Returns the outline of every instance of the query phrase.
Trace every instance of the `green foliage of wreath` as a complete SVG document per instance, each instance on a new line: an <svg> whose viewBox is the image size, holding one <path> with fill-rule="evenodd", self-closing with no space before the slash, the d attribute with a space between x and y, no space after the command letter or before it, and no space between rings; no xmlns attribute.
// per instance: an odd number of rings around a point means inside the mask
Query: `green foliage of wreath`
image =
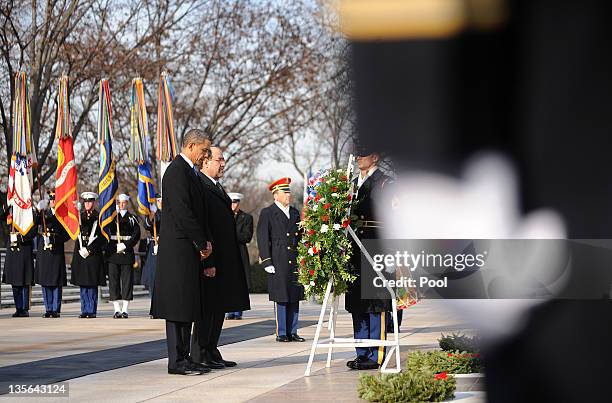
<svg viewBox="0 0 612 403"><path fill-rule="evenodd" d="M357 278L351 271L350 261L352 253L352 246L346 234L345 228L350 224L348 213L352 201L351 188L351 183L344 170L327 170L310 179L308 185L308 195L305 201L301 225L303 233L301 241L298 247L298 280L305 288L306 296L324 296L329 279L332 279L334 295L339 295L346 292L348 285Z"/></svg>

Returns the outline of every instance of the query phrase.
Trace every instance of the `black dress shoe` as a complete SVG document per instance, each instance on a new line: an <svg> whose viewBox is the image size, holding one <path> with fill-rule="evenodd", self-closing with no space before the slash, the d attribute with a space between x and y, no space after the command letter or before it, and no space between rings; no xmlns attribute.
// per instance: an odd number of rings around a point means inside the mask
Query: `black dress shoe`
<svg viewBox="0 0 612 403"><path fill-rule="evenodd" d="M367 370L378 369L380 365L376 362L372 360L369 359L364 361L358 362L357 361L353 364L352 369L359 370Z"/></svg>
<svg viewBox="0 0 612 403"><path fill-rule="evenodd" d="M51 312L51 317L54 318L58 318L60 317L60 313L58 312Z"/></svg>
<svg viewBox="0 0 612 403"><path fill-rule="evenodd" d="M79 318L88 318L89 316L90 315L86 314L83 313L79 315Z"/></svg>
<svg viewBox="0 0 612 403"><path fill-rule="evenodd" d="M96 318L96 314L88 314L87 317L90 318Z"/></svg>
<svg viewBox="0 0 612 403"><path fill-rule="evenodd" d="M277 336L276 339L277 342L290 342L291 340L288 336L284 335L280 335L282 336Z"/></svg>
<svg viewBox="0 0 612 403"><path fill-rule="evenodd" d="M50 318L52 316L51 313L52 312L46 312L41 316L44 318Z"/></svg>
<svg viewBox="0 0 612 403"><path fill-rule="evenodd" d="M348 361L346 364L348 368L354 369L355 362L356 363L358 363L363 362L368 360L368 358L364 356L357 356L356 359Z"/></svg>
<svg viewBox="0 0 612 403"><path fill-rule="evenodd" d="M214 360L208 360L203 363L206 367L208 367L212 369L221 369L225 368L225 366L222 362Z"/></svg>
<svg viewBox="0 0 612 403"><path fill-rule="evenodd" d="M205 372L203 372L196 370L185 368L179 368L177 369L168 369L168 374L182 375L189 376L194 376L201 375Z"/></svg>
<svg viewBox="0 0 612 403"><path fill-rule="evenodd" d="M14 317L29 317L29 315L28 311L24 310L16 310L16 312L11 316Z"/></svg>
<svg viewBox="0 0 612 403"><path fill-rule="evenodd" d="M124 312L121 314L121 316L122 318L127 319L128 317L128 313Z"/></svg>
<svg viewBox="0 0 612 403"><path fill-rule="evenodd" d="M237 364L236 362L222 359L218 360L220 362L226 367L233 367L237 366Z"/></svg>
<svg viewBox="0 0 612 403"><path fill-rule="evenodd" d="M195 371L198 371L202 373L207 373L211 371L211 368L207 365L202 364L194 362L189 362L187 365L187 369Z"/></svg>
<svg viewBox="0 0 612 403"><path fill-rule="evenodd" d="M231 320L235 319L235 315L231 314L227 314L229 315L226 315L225 319L227 320Z"/></svg>
<svg viewBox="0 0 612 403"><path fill-rule="evenodd" d="M114 319L118 319L122 318L121 313L119 312L115 312L113 316Z"/></svg>
<svg viewBox="0 0 612 403"><path fill-rule="evenodd" d="M296 333L291 335L291 341L301 342L305 342L305 339L301 337Z"/></svg>

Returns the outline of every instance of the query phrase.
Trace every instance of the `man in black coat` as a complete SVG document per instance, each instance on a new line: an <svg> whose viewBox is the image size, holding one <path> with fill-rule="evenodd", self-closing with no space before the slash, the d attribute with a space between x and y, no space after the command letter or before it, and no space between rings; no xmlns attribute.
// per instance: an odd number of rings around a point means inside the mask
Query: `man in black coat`
<svg viewBox="0 0 612 403"><path fill-rule="evenodd" d="M250 309L249 295L236 235L234 216L231 206L231 200L223 188L219 181L223 177L225 163L221 148L212 146L210 157L205 159L199 177L205 189L205 198L208 209L208 224L215 244L215 248L211 255L203 262L203 266L207 271L201 279L202 292L203 320L196 322L192 340L191 350L194 361L201 362L214 369L235 366L236 362L224 360L217 347L226 312L242 311Z"/></svg>
<svg viewBox="0 0 612 403"><path fill-rule="evenodd" d="M227 193L232 200L232 212L233 210L236 226L236 234L248 289L250 290L251 286L250 263L247 245L252 239L254 231L253 219L252 215L240 210L240 203L243 196L241 193ZM242 319L242 311L238 311L234 312L229 312L226 317L226 319Z"/></svg>
<svg viewBox="0 0 612 403"><path fill-rule="evenodd" d="M360 174L354 181L356 194L352 216L352 220L356 228L356 234L361 239L378 239L378 230L382 225L376 217L374 209L374 202L381 193L385 185L390 183L391 178L378 169L379 154L361 151L357 159ZM345 298L345 307L352 315L355 339L386 339L387 316L391 308L391 301L387 299L364 299L361 294L361 263L363 259L357 244L353 242L353 252L351 263L357 279L349 285ZM359 370L377 368L383 363L385 348L381 347L356 347L357 358L346 363L350 368ZM373 269L362 272L370 275L375 275ZM385 288L382 293L388 293Z"/></svg>
<svg viewBox="0 0 612 403"><path fill-rule="evenodd" d="M271 184L268 189L272 192L275 202L261 211L257 227L257 237L260 261L268 275L268 284L269 300L275 301L276 321L276 338L277 342L306 341L298 335L297 330L299 311L299 301L304 299L304 289L297 281L297 247L299 240L299 230L300 214L298 210L290 205L291 201L290 184L292 178L282 178Z"/></svg>
<svg viewBox="0 0 612 403"><path fill-rule="evenodd" d="M41 200L37 207L38 211L35 215L35 222L39 227L39 234L37 238L37 250L34 277L35 283L42 285L43 299L46 311L43 315L44 318L60 318L63 286L67 285L67 280L64 244L70 237L55 215L54 207L55 203L55 191L51 189L48 193L49 199Z"/></svg>
<svg viewBox="0 0 612 403"><path fill-rule="evenodd" d="M98 223L98 213L94 208L95 201L99 195L93 192L83 192L81 196L84 208L80 213L80 239L75 243L71 266L71 283L80 287L81 311L79 318L95 318L97 314L98 286L102 286L106 285L106 277L104 265L103 251L107 240L102 235Z"/></svg>
<svg viewBox="0 0 612 403"><path fill-rule="evenodd" d="M129 198L127 194L120 194L117 199L119 211L115 218L108 227L108 231L110 238L106 246L106 261L108 265L109 291L110 299L114 307L114 319L122 318L127 319L129 301L133 300L133 295L134 273L133 268L135 261L134 247L140 242L140 229L138 218L127 210Z"/></svg>
<svg viewBox="0 0 612 403"><path fill-rule="evenodd" d="M15 317L29 317L30 297L31 288L34 284L34 272L33 241L37 232L37 228L34 224L24 237L18 232L10 233L7 242L7 247L2 278L2 282L12 285L12 289L16 311L12 316ZM0 219L5 220L10 216L11 207L3 205L3 210L0 216ZM12 222L7 220L10 230Z"/></svg>
<svg viewBox="0 0 612 403"><path fill-rule="evenodd" d="M212 251L211 236L208 226L208 213L203 187L193 164L201 164L209 151L210 139L201 130L191 129L183 137L181 154L175 158L165 171L162 182L162 202L164 209L164 218L161 227L157 260L157 267L151 306L151 316L166 319L166 332L168 352L168 374L198 375L211 370L193 362L189 355L192 322L202 319L201 277L203 271L201 261L209 256Z"/></svg>

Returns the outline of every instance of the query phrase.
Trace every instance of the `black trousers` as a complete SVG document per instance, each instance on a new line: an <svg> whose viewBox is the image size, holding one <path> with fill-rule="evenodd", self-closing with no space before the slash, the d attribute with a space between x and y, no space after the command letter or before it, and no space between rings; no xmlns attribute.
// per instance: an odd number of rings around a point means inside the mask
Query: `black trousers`
<svg viewBox="0 0 612 403"><path fill-rule="evenodd" d="M191 340L191 356L194 361L199 363L211 360L220 360L222 357L217 347L226 313L212 312L203 312L204 319L195 322L194 331Z"/></svg>
<svg viewBox="0 0 612 403"><path fill-rule="evenodd" d="M166 334L168 354L168 369L184 369L189 359L189 344L191 336L192 322L175 322L166 320Z"/></svg>
<svg viewBox="0 0 612 403"><path fill-rule="evenodd" d="M110 297L110 301L127 300L133 300L133 295L134 273L132 265L118 264L109 262L108 265L109 291Z"/></svg>

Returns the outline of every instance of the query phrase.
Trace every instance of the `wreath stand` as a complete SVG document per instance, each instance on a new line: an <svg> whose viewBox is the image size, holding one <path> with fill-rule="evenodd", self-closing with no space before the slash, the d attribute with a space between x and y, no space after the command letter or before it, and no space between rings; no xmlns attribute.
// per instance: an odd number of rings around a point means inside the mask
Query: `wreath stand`
<svg viewBox="0 0 612 403"><path fill-rule="evenodd" d="M326 368L331 366L332 353L334 348L355 347L373 347L382 346L390 348L380 369L381 373L397 373L401 371L400 360L400 348L396 296L394 290L390 287L386 287L390 294L392 303L392 312L394 332L394 340L364 339L344 338L336 337L336 321L338 313L338 309L339 297L332 294L332 280L330 280L327 286L309 358L304 376L310 376L314 357L317 349L328 348ZM374 267L374 261L351 227L348 225L347 230L362 252L370 264ZM329 332L329 337L324 339L320 339L325 316L327 312L328 304L330 309L327 327ZM387 368L390 361L393 356L395 356L395 368ZM381 273L377 272L378 277L385 279Z"/></svg>

